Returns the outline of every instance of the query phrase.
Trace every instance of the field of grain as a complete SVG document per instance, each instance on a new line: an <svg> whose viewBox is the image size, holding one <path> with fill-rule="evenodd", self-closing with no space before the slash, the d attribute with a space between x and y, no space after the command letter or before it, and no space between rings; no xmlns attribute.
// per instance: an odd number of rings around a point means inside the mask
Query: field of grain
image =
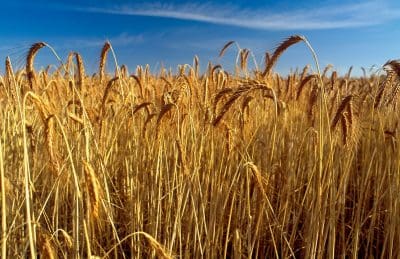
<svg viewBox="0 0 400 259"><path fill-rule="evenodd" d="M35 55L43 48L54 49L46 43L36 43L29 49L24 70L13 71L12 62L7 58L5 74L0 77L1 107L0 111L1 241L2 258L118 258L400 258L400 147L398 142L400 62L390 60L380 70L364 71L363 77L353 77L351 71L341 76L330 66L319 69L317 57L305 37L291 36L280 44L274 53L266 53L266 62L253 71L246 68L251 51L238 48L236 70L228 73L220 65L209 63L206 72L199 69L199 59L195 57L192 65L179 66L177 74L163 68L156 74L150 72L149 66L140 66L130 73L125 65L118 66L110 43L105 43L100 55L99 71L93 75L87 75L80 53L71 52L66 61L58 63L56 51L54 64L42 71L36 71L33 66ZM273 69L282 54L294 44L306 44L316 62L286 76L275 73ZM229 41L220 52L221 56L236 43ZM104 68L108 58L116 67Z"/></svg>

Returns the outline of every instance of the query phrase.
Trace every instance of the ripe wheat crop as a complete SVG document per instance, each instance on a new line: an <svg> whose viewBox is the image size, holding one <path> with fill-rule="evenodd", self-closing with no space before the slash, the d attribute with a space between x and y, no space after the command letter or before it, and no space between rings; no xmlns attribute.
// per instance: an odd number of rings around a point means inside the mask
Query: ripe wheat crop
<svg viewBox="0 0 400 259"><path fill-rule="evenodd" d="M247 64L253 53L230 40L219 53L222 59L228 47L237 46L236 72L225 71L221 65L209 63L204 73L200 68L201 60L196 55L192 63L179 66L176 74L165 68L151 74L149 66L138 66L130 75L126 65L112 67L112 60L106 58L113 50L110 41L101 48L99 70L92 77L85 73L84 59L75 51L53 71L34 69L34 60L43 48L53 48L45 42L33 44L26 57L26 68L14 72L11 59L7 58L5 74L0 76L0 99L1 245L2 257L59 258L353 258L400 258L400 177L399 110L400 62L391 59L379 70L365 71L363 76L352 76L351 69L342 76L330 65L321 72L316 54L305 37L296 35L283 41L273 53L266 53L265 64L257 64L252 71ZM274 67L286 50L295 44L306 44L315 62L287 75L274 73Z"/></svg>

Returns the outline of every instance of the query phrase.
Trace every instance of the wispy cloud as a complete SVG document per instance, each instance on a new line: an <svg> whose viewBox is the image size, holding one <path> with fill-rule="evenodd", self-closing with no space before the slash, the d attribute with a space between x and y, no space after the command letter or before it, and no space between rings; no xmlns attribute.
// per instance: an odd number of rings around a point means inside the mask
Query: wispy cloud
<svg viewBox="0 0 400 259"><path fill-rule="evenodd" d="M201 22L215 24L227 25L248 28L266 30L319 29L348 28L361 27L382 24L392 20L400 18L400 9L393 8L388 1L369 0L364 2L320 7L282 12L278 10L254 10L247 8L242 8L229 5L217 5L209 3L204 4L194 3L188 3L179 5L158 3L123 6L113 6L105 8L91 7L83 7L74 9L79 11L120 15L160 17Z"/></svg>
<svg viewBox="0 0 400 259"><path fill-rule="evenodd" d="M110 41L113 46L117 46L120 47L125 46L132 45L144 42L144 38L143 35L133 35L126 33L122 33L118 35L111 37L100 37L84 38L80 38L78 37L73 39L63 40L63 44L59 47L65 47L69 48L74 47L86 48L99 47L103 45L107 40Z"/></svg>

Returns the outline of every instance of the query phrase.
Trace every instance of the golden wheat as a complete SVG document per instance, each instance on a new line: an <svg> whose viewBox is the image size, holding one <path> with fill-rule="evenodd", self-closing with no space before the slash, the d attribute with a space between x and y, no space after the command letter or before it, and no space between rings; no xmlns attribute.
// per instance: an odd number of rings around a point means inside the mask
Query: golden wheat
<svg viewBox="0 0 400 259"><path fill-rule="evenodd" d="M184 63L175 70L163 67L155 75L149 65L138 66L131 76L127 67L115 65L113 75L106 70L107 54L112 48L107 41L102 48L97 74L87 77L80 53L70 52L65 65L49 66L44 71L34 72L34 57L46 43L35 43L28 54L25 68L13 72L10 60L6 59L6 74L0 77L0 92L2 107L0 111L0 160L2 205L2 257L24 257L28 253L46 258L146 258L151 257L176 258L331 258L399 258L400 252L397 246L400 230L398 217L399 161L399 128L398 99L400 66L398 61L388 61L384 66L386 74L366 69L360 77L355 68L342 75L329 65L313 75L308 64L285 75L272 72L281 55L291 46L307 39L302 36L292 36L279 45L272 55L266 52L266 66L262 71L248 64L251 51L232 41L227 43L219 53L222 58L230 46L237 45L237 54L233 72L220 65L209 62L205 71L201 70L199 56L194 57L192 67Z"/></svg>

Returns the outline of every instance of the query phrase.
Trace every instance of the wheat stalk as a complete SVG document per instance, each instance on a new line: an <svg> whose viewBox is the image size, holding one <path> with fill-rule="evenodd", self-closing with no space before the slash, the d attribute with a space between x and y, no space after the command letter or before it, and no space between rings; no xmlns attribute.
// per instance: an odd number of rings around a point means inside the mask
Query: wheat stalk
<svg viewBox="0 0 400 259"><path fill-rule="evenodd" d="M71 236L63 229L58 229L57 231L61 232L61 234L63 238L63 242L65 246L66 246L68 250L71 250L73 247L73 240Z"/></svg>
<svg viewBox="0 0 400 259"><path fill-rule="evenodd" d="M147 233L142 231L137 231L139 232L135 232L128 235L122 239L110 249L106 252L103 258L106 257L116 248L123 242L133 237L134 236L141 235L145 237L149 245L155 252L157 257L163 259L172 259L174 258L172 254L161 244L157 241L154 237Z"/></svg>

